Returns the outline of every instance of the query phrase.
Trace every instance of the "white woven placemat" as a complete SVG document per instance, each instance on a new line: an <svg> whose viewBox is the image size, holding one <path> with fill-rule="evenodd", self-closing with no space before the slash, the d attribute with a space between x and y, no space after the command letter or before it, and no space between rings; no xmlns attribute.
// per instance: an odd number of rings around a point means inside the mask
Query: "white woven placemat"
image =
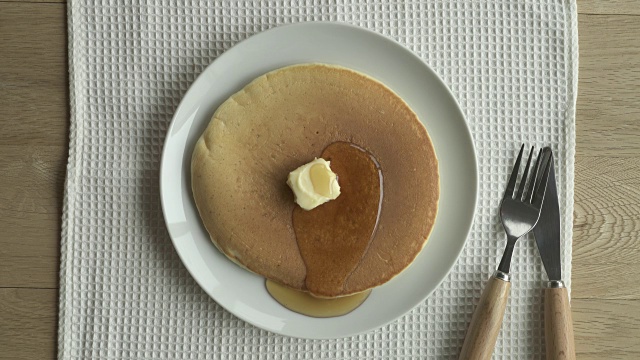
<svg viewBox="0 0 640 360"><path fill-rule="evenodd" d="M505 240L497 214L499 201L515 153L521 143L552 146L556 156L563 225L563 275L570 281L575 121L575 103L577 87L577 25L575 0L430 1L390 0L151 1L106 0L96 1L71 0L68 6L71 101L71 129L62 236L59 343L59 359L288 359L457 358L471 315L485 282L498 264ZM275 335L249 325L223 310L201 290L182 265L165 230L159 199L159 164L165 132L179 101L197 75L220 54L247 36L281 24L311 20L342 21L369 28L400 41L421 56L443 77L463 107L476 144L480 175L480 194L475 222L463 254L445 281L425 303L386 327L352 338L324 341L299 340ZM513 260L513 288L494 359L539 359L544 357L542 287L546 278L533 241L520 241Z"/></svg>

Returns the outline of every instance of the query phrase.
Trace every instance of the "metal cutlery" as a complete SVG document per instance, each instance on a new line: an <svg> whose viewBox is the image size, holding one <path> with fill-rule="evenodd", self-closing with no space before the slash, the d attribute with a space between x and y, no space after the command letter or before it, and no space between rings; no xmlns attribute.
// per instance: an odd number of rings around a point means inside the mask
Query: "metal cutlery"
<svg viewBox="0 0 640 360"><path fill-rule="evenodd" d="M560 249L560 215L554 165L551 149L545 148L550 153L550 168L545 197L540 217L533 231L541 258L549 279L545 294L544 304L545 308L545 324L546 356L547 360L566 359L576 359L571 311L569 303L568 292L562 280Z"/></svg>
<svg viewBox="0 0 640 360"><path fill-rule="evenodd" d="M500 214L507 238L507 244L500 265L488 282L483 292L468 329L459 359L490 359L493 352L504 314L510 288L510 278L509 273L512 254L517 240L529 232L538 222L544 199L550 168L550 149L542 149L539 153L532 174L528 176L533 154L532 146L517 192L515 190L524 148L523 144L516 160L501 203Z"/></svg>

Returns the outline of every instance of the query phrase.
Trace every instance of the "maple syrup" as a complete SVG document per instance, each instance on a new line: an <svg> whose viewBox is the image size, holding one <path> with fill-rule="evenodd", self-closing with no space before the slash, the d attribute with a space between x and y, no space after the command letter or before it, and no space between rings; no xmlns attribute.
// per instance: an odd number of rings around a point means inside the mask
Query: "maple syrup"
<svg viewBox="0 0 640 360"><path fill-rule="evenodd" d="M341 297L328 299L315 297L306 292L293 289L277 283L270 280L266 280L266 288L270 295L279 303L285 307L293 311L307 316L323 318L342 316L352 311L361 305L368 297L372 290L370 290L352 295Z"/></svg>
<svg viewBox="0 0 640 360"><path fill-rule="evenodd" d="M382 170L372 154L353 144L346 142L335 142L326 147L320 156L331 163L331 169L337 176L341 194L336 199L308 211L296 206L293 211L293 225L299 250L307 270L305 282L306 289L315 294L319 294L325 297L335 297L342 294L347 280L365 255L370 243L374 236L380 214L383 191Z"/></svg>
<svg viewBox="0 0 640 360"><path fill-rule="evenodd" d="M375 234L380 215L383 195L383 182L382 171L379 164L373 155L364 149L348 142L335 142L326 147L320 156L331 163L331 170L337 174L341 194L336 199L308 211L296 205L292 215L293 225L299 250L306 267L305 291L293 289L269 280L266 281L266 288L273 298L286 308L302 314L314 317L333 317L347 314L362 304L370 294L371 290L346 296L341 296L348 279L364 257ZM325 179L313 177L324 176L320 171L315 175L312 167L310 176L315 189L316 184L328 183ZM324 297L314 296L309 293L320 294ZM329 191L321 188L315 191Z"/></svg>

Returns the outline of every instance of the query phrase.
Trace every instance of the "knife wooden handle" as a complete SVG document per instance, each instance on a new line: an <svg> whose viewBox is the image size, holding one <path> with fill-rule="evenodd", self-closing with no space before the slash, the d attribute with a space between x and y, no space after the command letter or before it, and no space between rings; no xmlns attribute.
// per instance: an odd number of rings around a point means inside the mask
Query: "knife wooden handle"
<svg viewBox="0 0 640 360"><path fill-rule="evenodd" d="M575 347L571 312L567 288L549 288L545 289L545 325L546 357L547 360L576 360Z"/></svg>
<svg viewBox="0 0 640 360"><path fill-rule="evenodd" d="M465 338L459 359L462 360L489 360L491 358L501 326L506 306L511 285L511 282L492 277L489 281L481 296L480 301L474 313Z"/></svg>

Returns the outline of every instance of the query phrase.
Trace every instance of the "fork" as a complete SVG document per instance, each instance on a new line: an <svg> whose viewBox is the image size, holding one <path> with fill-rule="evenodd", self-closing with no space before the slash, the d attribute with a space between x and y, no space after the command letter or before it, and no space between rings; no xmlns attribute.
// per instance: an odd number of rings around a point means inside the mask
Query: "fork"
<svg viewBox="0 0 640 360"><path fill-rule="evenodd" d="M531 176L529 173L534 147L530 150L527 162L517 190L515 190L524 148L524 143L521 148L510 177L501 203L500 216L507 238L507 244L498 268L489 280L487 285L483 292L478 305L474 313L465 338L459 359L463 360L474 359L491 359L504 314L511 284L509 272L512 254L517 240L531 231L538 221L544 198L550 165L550 153L546 148L539 151Z"/></svg>

